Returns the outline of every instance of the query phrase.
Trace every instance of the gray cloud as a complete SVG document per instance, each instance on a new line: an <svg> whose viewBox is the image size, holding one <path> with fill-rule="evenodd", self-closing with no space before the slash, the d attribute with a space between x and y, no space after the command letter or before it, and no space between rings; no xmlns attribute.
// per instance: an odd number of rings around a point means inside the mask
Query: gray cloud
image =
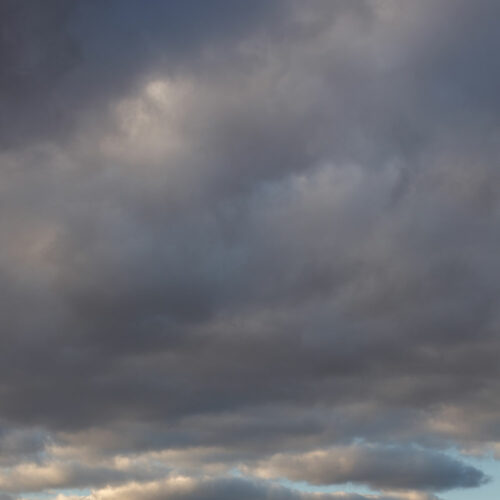
<svg viewBox="0 0 500 500"><path fill-rule="evenodd" d="M74 2L30 0L22 3L9 0L2 3L2 48L0 60L4 72L0 89L0 96L6 107L1 123L2 131L1 145L22 145L25 138L50 140L63 134L81 118L77 115L87 110L96 111L110 99L114 99L130 88L147 73L181 65L184 59L197 59L200 50L223 43L229 43L260 25L261 21L269 22L281 12L280 1L265 2L257 1L252 6L221 0L210 4L194 1L172 4L154 0L146 6L137 1Z"/></svg>
<svg viewBox="0 0 500 500"><path fill-rule="evenodd" d="M433 490L439 491L459 487L476 487L486 482L486 478L482 472L475 468L464 464L443 454L410 448L353 445L353 446L314 451L303 455L277 455L259 465L257 471L264 476L289 478L298 481L306 481L313 484L364 483L376 489Z"/></svg>
<svg viewBox="0 0 500 500"><path fill-rule="evenodd" d="M213 479L208 478L197 480L181 477L173 477L173 478L161 481L143 484L131 483L118 488L101 490L95 492L89 497L93 500L104 498L112 500L120 498L126 500L130 499L147 500L221 500L237 498L244 500L334 500L338 499L347 500L404 500L408 498L404 494L372 495L368 496L345 493L333 493L329 494L307 493L302 492L268 482L238 478L225 477ZM438 500L436 496L424 494L412 497L418 500ZM60 496L65 500L76 500L84 497L66 496Z"/></svg>
<svg viewBox="0 0 500 500"><path fill-rule="evenodd" d="M498 270L499 214L498 72L493 63L500 41L492 20L498 15L498 2L433 1L201 2L65 2L2 2L1 19L0 230L6 236L0 248L2 312L0 316L0 423L0 464L12 469L20 464L51 468L59 459L50 446L77 448L105 465L75 462L77 473L64 475L61 487L146 478L114 473L114 458L167 451L185 454L182 468L191 476L207 466L222 474L236 465L251 468L277 454L302 455L323 447L348 446L356 439L368 440L385 457L414 470L398 482L370 455L373 473L338 477L383 488L436 489L481 485L482 473L437 453L451 446L493 446L500 441L498 302L500 278ZM199 461L189 450L212 449Z"/></svg>

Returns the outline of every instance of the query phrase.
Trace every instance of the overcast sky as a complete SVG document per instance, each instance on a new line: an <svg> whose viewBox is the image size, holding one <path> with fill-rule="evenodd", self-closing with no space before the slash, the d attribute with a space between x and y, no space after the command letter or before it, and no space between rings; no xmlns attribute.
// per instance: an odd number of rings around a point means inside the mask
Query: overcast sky
<svg viewBox="0 0 500 500"><path fill-rule="evenodd" d="M491 0L0 0L0 500L497 500L500 494L500 141L500 1Z"/></svg>

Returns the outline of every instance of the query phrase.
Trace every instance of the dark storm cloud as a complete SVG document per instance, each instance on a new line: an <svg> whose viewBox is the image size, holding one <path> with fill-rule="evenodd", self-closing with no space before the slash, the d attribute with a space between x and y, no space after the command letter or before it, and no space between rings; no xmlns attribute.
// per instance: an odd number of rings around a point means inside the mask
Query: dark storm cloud
<svg viewBox="0 0 500 500"><path fill-rule="evenodd" d="M102 112L110 104L138 86L151 76L168 72L172 74L210 69L214 65L224 71L228 64L242 65L231 56L233 47L250 35L258 33L265 37L284 39L296 32L300 35L302 30L300 23L288 15L293 3L277 0L256 0L250 4L242 1L217 0L207 3L194 0L183 2L168 2L153 0L146 5L138 0L119 1L115 0L96 1L30 0L20 3L13 0L5 0L0 8L1 29L0 60L2 71L0 94L2 106L0 147L22 146L27 141L68 139L82 119L105 120ZM364 12L366 8L362 0L351 3L344 0L333 3L321 1L316 2L323 13L322 24L344 10Z"/></svg>
<svg viewBox="0 0 500 500"><path fill-rule="evenodd" d="M167 451L185 454L183 467L191 475L206 467L223 473L236 464L251 468L276 454L295 456L365 438L374 448L353 462L352 474L334 478L386 488L438 489L482 484L482 472L432 451L415 451L412 442L425 447L480 446L500 440L498 303L500 284L498 267L499 217L498 71L493 62L500 40L492 21L498 13L498 2L432 1L273 2L111 1L1 3L1 78L0 231L6 236L1 247L0 415L5 428L22 430L0 436L0 464L36 463L40 474L58 470L58 483L37 483L37 488L82 486L147 478L120 470L118 457ZM61 450L71 454L75 469L59 469ZM387 462L412 471L390 479ZM79 462L78 449L104 463ZM199 461L189 449L211 449ZM4 489L23 491L19 480Z"/></svg>
<svg viewBox="0 0 500 500"><path fill-rule="evenodd" d="M24 131L31 131L34 125L38 130L42 127L40 114L43 114L45 124L50 123L57 117L57 112L52 105L46 105L46 100L52 100L56 92L54 88L58 81L75 63L77 56L77 48L63 28L67 21L71 8L70 3L50 0L46 2L37 1L19 2L7 0L0 5L1 32L0 47L0 62L2 74L0 82L0 98L2 105L2 117L0 123L1 136L0 143L3 147L13 142L24 144ZM22 137L16 138L20 133Z"/></svg>
<svg viewBox="0 0 500 500"><path fill-rule="evenodd" d="M14 0L5 0L0 8L1 34L0 62L2 69L0 96L2 102L1 145L22 145L26 139L55 139L78 120L78 115L88 107L94 110L111 98L115 99L144 76L144 72L155 71L181 64L184 58L197 58L200 50L241 37L248 30L259 26L263 21L270 22L281 12L280 1L232 2L221 0L208 3L189 0L185 2L166 2L155 0L147 4L134 0L119 2L112 0L67 2L59 0L30 0L21 3Z"/></svg>

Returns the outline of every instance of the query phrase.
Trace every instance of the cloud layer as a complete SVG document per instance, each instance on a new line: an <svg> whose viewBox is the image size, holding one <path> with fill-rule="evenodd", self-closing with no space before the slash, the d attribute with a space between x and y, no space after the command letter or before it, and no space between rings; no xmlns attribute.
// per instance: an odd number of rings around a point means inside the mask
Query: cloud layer
<svg viewBox="0 0 500 500"><path fill-rule="evenodd" d="M319 495L278 485L276 478L322 485L351 483L372 488L374 500L433 499L432 492L483 485L488 477L467 463L467 454L498 450L500 441L498 300L500 296L498 249L500 238L499 102L500 73L494 63L500 43L496 22L500 7L496 1L439 0L189 1L184 2L7 0L0 5L0 188L2 244L0 248L0 495L50 494L70 498L66 490L77 488L97 499L127 498L206 500L213 498L330 499L340 494ZM173 486L181 476L189 487ZM364 499L348 492L341 499Z"/></svg>
<svg viewBox="0 0 500 500"><path fill-rule="evenodd" d="M258 466L257 473L265 477L283 477L318 485L352 483L365 483L376 489L426 490L430 489L438 491L458 487L477 487L486 480L485 476L475 468L463 464L442 454L409 448L379 447L355 445L311 452L301 455L276 455Z"/></svg>
<svg viewBox="0 0 500 500"><path fill-rule="evenodd" d="M87 498L94 500L162 500L166 498L174 500L227 500L237 498L244 500L408 500L436 500L435 496L426 494L406 495L363 495L344 493L323 494L319 493L304 493L281 486L271 485L259 481L237 478L227 478L194 480L186 477L176 477L169 480L143 484L131 483L118 488L108 488L97 491ZM60 495L56 500L83 500L83 497L66 496Z"/></svg>

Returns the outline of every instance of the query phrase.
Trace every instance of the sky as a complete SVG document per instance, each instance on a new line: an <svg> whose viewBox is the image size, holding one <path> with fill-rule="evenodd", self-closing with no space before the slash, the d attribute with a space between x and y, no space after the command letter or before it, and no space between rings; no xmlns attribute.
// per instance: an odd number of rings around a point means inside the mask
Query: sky
<svg viewBox="0 0 500 500"><path fill-rule="evenodd" d="M500 2L493 0L0 0L0 500L467 500L497 500L500 495L500 164L500 29Z"/></svg>

